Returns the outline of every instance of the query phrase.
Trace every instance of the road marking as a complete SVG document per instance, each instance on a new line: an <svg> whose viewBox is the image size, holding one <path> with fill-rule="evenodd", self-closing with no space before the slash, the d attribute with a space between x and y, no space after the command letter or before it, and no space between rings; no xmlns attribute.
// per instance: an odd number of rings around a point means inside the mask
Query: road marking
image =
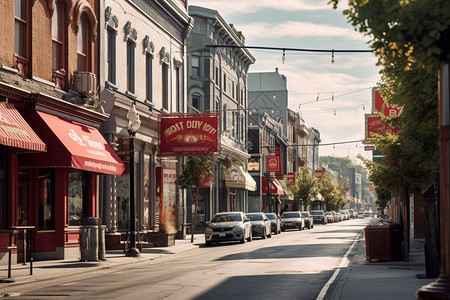
<svg viewBox="0 0 450 300"><path fill-rule="evenodd" d="M347 251L341 261L341 262L330 279L329 280L324 286L316 299L317 300L323 300L329 288L334 281L337 277L341 269L346 268L348 265L349 261L347 257L351 252L356 243L359 239L362 233L362 229L356 236L351 246Z"/></svg>

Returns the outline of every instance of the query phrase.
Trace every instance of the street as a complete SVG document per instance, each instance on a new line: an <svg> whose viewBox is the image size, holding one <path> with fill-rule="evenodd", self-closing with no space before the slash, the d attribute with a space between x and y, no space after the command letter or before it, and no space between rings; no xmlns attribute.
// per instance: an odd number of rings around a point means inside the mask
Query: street
<svg viewBox="0 0 450 300"><path fill-rule="evenodd" d="M321 291L342 261L343 257L359 233L370 220L366 218L346 221L334 224L323 225L315 224L314 229L301 231L295 230L288 230L279 235L274 235L269 239L255 238L252 242L215 245L207 247L202 243L190 250L150 261L139 262L120 267L96 270L82 275L66 276L53 280L22 286L9 297L17 299L60 299L64 298L85 299L131 299L135 298L154 299L316 299Z"/></svg>

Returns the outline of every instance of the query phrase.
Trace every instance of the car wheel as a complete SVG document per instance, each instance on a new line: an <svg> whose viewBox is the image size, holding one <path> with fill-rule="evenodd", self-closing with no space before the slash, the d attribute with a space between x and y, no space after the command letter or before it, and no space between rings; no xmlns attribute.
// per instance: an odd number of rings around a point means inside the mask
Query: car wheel
<svg viewBox="0 0 450 300"><path fill-rule="evenodd" d="M206 246L211 246L212 244L212 242L211 241L207 241L205 242Z"/></svg>
<svg viewBox="0 0 450 300"><path fill-rule="evenodd" d="M267 235L266 233L266 229L265 228L262 235L262 239L266 239Z"/></svg>
<svg viewBox="0 0 450 300"><path fill-rule="evenodd" d="M246 243L246 239L244 234L242 238L240 241L241 244L245 244Z"/></svg>
<svg viewBox="0 0 450 300"><path fill-rule="evenodd" d="M285 229L283 228L280 230L283 232L285 232Z"/></svg>

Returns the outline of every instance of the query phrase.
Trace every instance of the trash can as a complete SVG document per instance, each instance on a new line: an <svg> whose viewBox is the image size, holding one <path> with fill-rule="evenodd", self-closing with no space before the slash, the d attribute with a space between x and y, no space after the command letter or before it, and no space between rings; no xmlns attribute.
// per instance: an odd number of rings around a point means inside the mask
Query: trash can
<svg viewBox="0 0 450 300"><path fill-rule="evenodd" d="M366 254L366 260L371 261L395 261L402 260L402 248L403 236L402 227L398 224L390 220L380 219L373 219L365 228Z"/></svg>
<svg viewBox="0 0 450 300"><path fill-rule="evenodd" d="M99 257L98 256L98 239L99 227L96 225L85 225L80 227L80 241L81 261L98 261Z"/></svg>
<svg viewBox="0 0 450 300"><path fill-rule="evenodd" d="M101 219L98 217L88 217L83 220L84 225L80 227L80 239L81 261L91 261L106 260L106 256L105 237L106 226L101 224Z"/></svg>

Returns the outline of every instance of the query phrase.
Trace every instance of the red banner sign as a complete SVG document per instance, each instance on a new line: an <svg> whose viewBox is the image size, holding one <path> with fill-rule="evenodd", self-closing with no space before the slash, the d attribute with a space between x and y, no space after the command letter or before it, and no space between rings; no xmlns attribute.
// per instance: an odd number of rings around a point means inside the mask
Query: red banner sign
<svg viewBox="0 0 450 300"><path fill-rule="evenodd" d="M395 129L390 126L386 124L381 122L381 117L375 116L377 115L372 115L366 114L366 139L369 139L373 137L373 134L379 134L383 135L388 134L395 134L399 133L401 129L399 128L395 128Z"/></svg>
<svg viewBox="0 0 450 300"><path fill-rule="evenodd" d="M219 123L218 114L180 114L176 115L162 115L160 121L160 156L181 156L204 155L214 154L219 152Z"/></svg>
<svg viewBox="0 0 450 300"><path fill-rule="evenodd" d="M296 173L294 172L288 172L287 177L287 185L289 186L293 186L295 183L296 177Z"/></svg>
<svg viewBox="0 0 450 300"><path fill-rule="evenodd" d="M400 115L402 111L402 107L399 107L398 105L386 103L381 96L378 90L374 89L373 99L374 103L373 102L374 109L382 114L382 115L390 117L395 117Z"/></svg>
<svg viewBox="0 0 450 300"><path fill-rule="evenodd" d="M281 172L280 157L278 156L266 156L266 172Z"/></svg>
<svg viewBox="0 0 450 300"><path fill-rule="evenodd" d="M325 173L325 171L323 170L315 170L314 172L314 176L317 178L323 178L323 177Z"/></svg>

